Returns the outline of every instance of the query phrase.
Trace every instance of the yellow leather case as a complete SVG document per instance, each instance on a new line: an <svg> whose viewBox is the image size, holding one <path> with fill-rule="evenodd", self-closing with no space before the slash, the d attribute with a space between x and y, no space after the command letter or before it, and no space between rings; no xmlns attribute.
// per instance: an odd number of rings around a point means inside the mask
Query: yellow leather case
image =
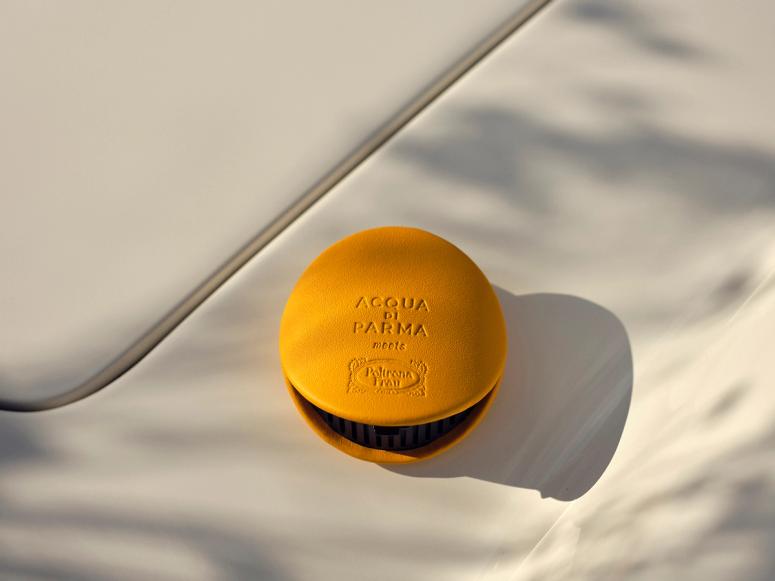
<svg viewBox="0 0 775 581"><path fill-rule="evenodd" d="M505 363L507 344L505 325L499 302L485 275L460 249L434 234L410 227L382 227L356 233L330 246L307 267L289 297L281 320L279 342L281 361L288 389L297 407L314 431L330 444L357 458L382 463L403 463L428 458L450 447L473 429L494 399Z"/></svg>

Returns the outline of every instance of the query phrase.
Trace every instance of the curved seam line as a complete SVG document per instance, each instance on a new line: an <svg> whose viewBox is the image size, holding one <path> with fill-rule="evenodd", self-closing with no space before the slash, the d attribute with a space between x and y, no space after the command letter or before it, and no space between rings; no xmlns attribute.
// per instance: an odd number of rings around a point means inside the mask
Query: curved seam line
<svg viewBox="0 0 775 581"><path fill-rule="evenodd" d="M548 0L533 0L519 10L498 27L461 59L422 91L420 95L372 133L365 141L314 184L298 199L279 214L278 218L263 229L168 312L150 329L95 374L79 385L61 394L29 402L21 402L0 398L0 411L35 412L53 409L78 401L104 388L135 366L224 283L322 198L383 146L423 111L552 1Z"/></svg>

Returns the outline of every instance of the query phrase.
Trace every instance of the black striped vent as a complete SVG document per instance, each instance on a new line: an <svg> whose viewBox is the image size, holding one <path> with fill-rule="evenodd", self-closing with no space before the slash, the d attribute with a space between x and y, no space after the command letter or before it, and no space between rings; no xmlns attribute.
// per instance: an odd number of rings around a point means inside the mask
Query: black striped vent
<svg viewBox="0 0 775 581"><path fill-rule="evenodd" d="M335 432L360 445L371 448L391 451L408 450L425 446L449 432L462 423L476 405L454 415L434 422L408 426L380 426L360 423L344 419L321 409L306 401Z"/></svg>

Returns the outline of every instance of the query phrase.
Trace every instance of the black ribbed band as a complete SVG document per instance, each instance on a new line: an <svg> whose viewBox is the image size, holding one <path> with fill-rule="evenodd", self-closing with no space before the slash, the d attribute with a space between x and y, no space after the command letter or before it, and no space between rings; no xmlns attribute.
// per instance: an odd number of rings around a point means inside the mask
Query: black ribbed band
<svg viewBox="0 0 775 581"><path fill-rule="evenodd" d="M306 403L315 410L328 426L338 434L359 445L370 448L389 451L409 450L425 446L451 431L462 423L470 413L480 402L458 413L443 419L421 424L405 426L383 426L360 423L343 418L321 409L305 399ZM299 397L303 397L298 391Z"/></svg>

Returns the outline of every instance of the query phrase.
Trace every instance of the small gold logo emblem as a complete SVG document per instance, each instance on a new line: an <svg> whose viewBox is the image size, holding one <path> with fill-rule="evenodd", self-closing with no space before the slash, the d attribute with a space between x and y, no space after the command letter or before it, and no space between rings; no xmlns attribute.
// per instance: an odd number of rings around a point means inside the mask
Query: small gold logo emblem
<svg viewBox="0 0 775 581"><path fill-rule="evenodd" d="M425 382L427 367L423 362L416 360L405 361L394 359L375 359L359 358L349 361L350 379L348 387L348 393L370 393L390 395L404 394L414 396L426 396Z"/></svg>

